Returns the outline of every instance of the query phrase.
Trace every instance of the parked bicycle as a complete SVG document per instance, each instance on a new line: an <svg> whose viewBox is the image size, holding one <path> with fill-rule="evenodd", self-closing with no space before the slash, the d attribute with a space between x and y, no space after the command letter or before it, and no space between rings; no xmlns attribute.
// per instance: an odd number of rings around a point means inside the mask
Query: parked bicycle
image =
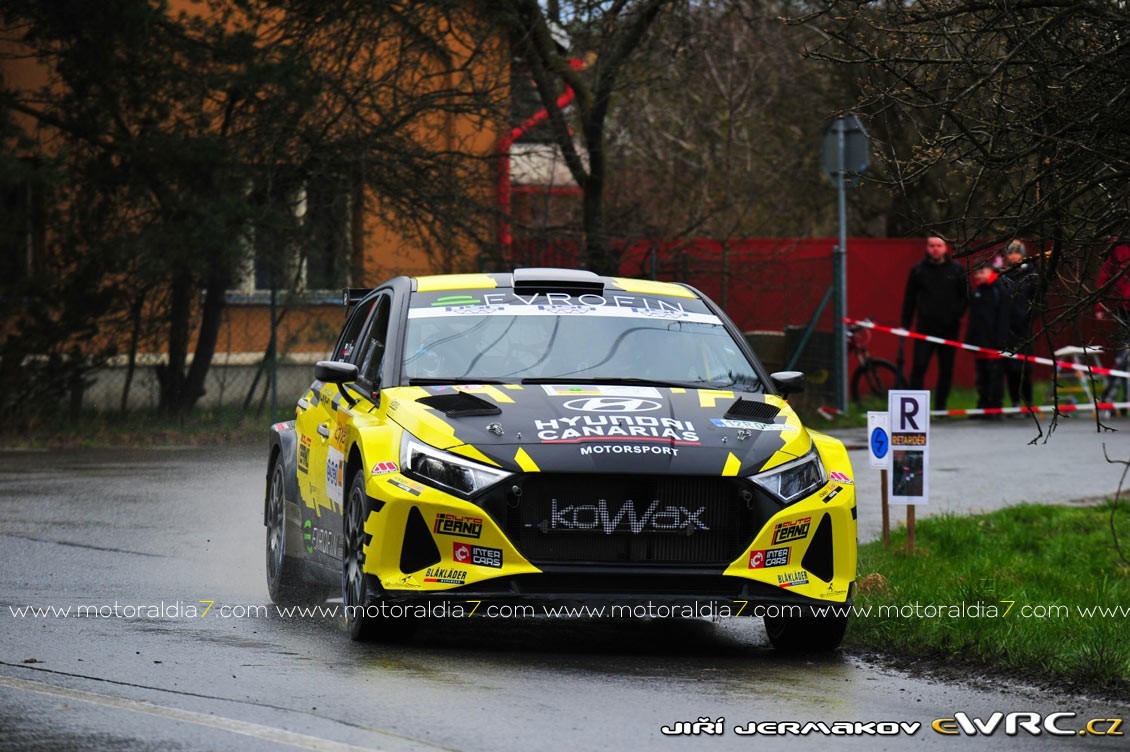
<svg viewBox="0 0 1130 752"><path fill-rule="evenodd" d="M868 348L872 330L858 324L850 324L846 328L849 356L855 358L856 366L851 376L850 387L852 401L860 408L867 404L886 406L888 392L892 389L905 388L907 383L899 367L887 360L873 357Z"/></svg>

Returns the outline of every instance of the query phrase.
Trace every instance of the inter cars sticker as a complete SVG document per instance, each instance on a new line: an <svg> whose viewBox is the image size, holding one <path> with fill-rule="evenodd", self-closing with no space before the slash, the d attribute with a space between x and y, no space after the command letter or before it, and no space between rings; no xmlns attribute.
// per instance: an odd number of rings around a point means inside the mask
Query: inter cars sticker
<svg viewBox="0 0 1130 752"><path fill-rule="evenodd" d="M379 462L375 464L371 472L372 475L379 475L393 473L397 472L399 470L397 463L388 461L384 462Z"/></svg>
<svg viewBox="0 0 1130 752"><path fill-rule="evenodd" d="M811 517L807 517L792 521L785 521L775 525L772 539L772 543L776 544L799 540L806 538L810 529Z"/></svg>
<svg viewBox="0 0 1130 752"><path fill-rule="evenodd" d="M327 495L332 503L339 506L343 503L344 491L344 477L345 467L344 456L340 450L332 447L327 450L326 477L326 483Z"/></svg>
<svg viewBox="0 0 1130 752"><path fill-rule="evenodd" d="M467 571L463 570L441 567L429 567L425 572L424 582L461 585L466 583Z"/></svg>
<svg viewBox="0 0 1130 752"><path fill-rule="evenodd" d="M478 566L500 569L503 561L501 549L492 548L474 545L456 541L453 545L453 560L462 565L472 564Z"/></svg>
<svg viewBox="0 0 1130 752"><path fill-rule="evenodd" d="M751 551L748 565L750 569L756 569L787 566L789 562L791 549L788 547L783 547L764 550L755 550Z"/></svg>
<svg viewBox="0 0 1130 752"><path fill-rule="evenodd" d="M854 485L854 482L852 478L844 473L836 471L829 472L829 479L847 485Z"/></svg>
<svg viewBox="0 0 1130 752"><path fill-rule="evenodd" d="M309 474L309 455L310 447L312 443L312 439L306 435L301 435L297 455L297 465L300 472Z"/></svg>
<svg viewBox="0 0 1130 752"><path fill-rule="evenodd" d="M829 503L843 490L843 486L837 485L830 491L824 495L821 499L824 503Z"/></svg>
<svg viewBox="0 0 1130 752"><path fill-rule="evenodd" d="M807 572L801 570L793 572L788 572L780 574L777 578L779 587L785 588L809 584Z"/></svg>
<svg viewBox="0 0 1130 752"><path fill-rule="evenodd" d="M435 533L440 534L479 539L481 535L483 526L483 518L478 517L462 516L446 513L437 513L433 529Z"/></svg>

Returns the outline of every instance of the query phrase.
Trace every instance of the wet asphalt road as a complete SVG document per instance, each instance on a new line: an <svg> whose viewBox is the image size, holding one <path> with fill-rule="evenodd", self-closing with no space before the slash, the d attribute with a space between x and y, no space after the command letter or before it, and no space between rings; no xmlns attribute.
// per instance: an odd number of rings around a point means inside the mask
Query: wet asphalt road
<svg viewBox="0 0 1130 752"><path fill-rule="evenodd" d="M826 744L839 748L1125 749L1125 738L1003 736L955 740L930 730L930 721L962 711L986 718L995 711L1075 712L1080 719L1130 716L1130 709L1103 701L1060 697L1018 687L955 684L912 677L869 664L847 651L825 658L784 658L772 653L756 620L441 620L425 628L406 646L352 644L335 618L282 618L274 611L225 619L226 612L268 605L263 569L262 503L264 452L259 446L221 449L90 450L64 454L0 451L0 749L347 750L687 749L776 749ZM742 737L732 727L751 721L891 721L923 724L914 737ZM950 424L935 432L934 462L959 462L981 442L997 448L1013 439L1021 452L1028 437L1016 426ZM933 479L940 509L980 506L969 489L996 488L992 473L962 469L963 492ZM114 605L161 613L134 617L17 616L13 608L95 605L112 614ZM727 719L723 737L665 738L661 726L702 716ZM1117 486L1117 472L1084 450L1085 467L1058 465L1058 476L1088 475L1087 487ZM864 460L854 453L862 494L868 493ZM1075 455L1065 449L1040 455L1045 471L1054 456ZM863 537L874 537L871 513L864 513ZM215 601L207 616L191 616L188 607L201 609ZM1130 451L1125 433L1112 440ZM1078 442L1091 440L1076 427Z"/></svg>

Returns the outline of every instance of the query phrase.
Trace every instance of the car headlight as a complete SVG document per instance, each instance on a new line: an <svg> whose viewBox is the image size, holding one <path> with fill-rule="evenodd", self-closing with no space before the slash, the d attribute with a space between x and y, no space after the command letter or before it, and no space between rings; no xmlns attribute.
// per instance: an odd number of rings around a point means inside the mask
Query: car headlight
<svg viewBox="0 0 1130 752"><path fill-rule="evenodd" d="M788 504L826 484L828 477L818 453L814 446L806 455L765 472L750 477L749 479L783 501Z"/></svg>
<svg viewBox="0 0 1130 752"><path fill-rule="evenodd" d="M509 472L489 467L465 458L443 451L422 443L405 432L401 448L401 467L407 473L432 485L438 486L462 496L469 497L481 490L511 475Z"/></svg>

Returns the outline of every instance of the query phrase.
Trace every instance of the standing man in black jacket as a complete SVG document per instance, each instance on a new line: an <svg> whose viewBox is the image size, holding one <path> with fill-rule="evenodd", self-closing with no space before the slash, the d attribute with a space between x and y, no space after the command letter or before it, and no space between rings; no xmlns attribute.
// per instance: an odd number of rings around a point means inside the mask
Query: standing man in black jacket
<svg viewBox="0 0 1130 752"><path fill-rule="evenodd" d="M907 281L901 320L902 327L924 334L957 341L960 333L960 322L967 305L967 283L963 266L950 258L946 241L937 235L926 239L926 257L912 268ZM934 401L934 409L945 410L951 386L955 353L955 348L915 339L910 384L911 389L922 389L931 357L937 352L938 373Z"/></svg>

